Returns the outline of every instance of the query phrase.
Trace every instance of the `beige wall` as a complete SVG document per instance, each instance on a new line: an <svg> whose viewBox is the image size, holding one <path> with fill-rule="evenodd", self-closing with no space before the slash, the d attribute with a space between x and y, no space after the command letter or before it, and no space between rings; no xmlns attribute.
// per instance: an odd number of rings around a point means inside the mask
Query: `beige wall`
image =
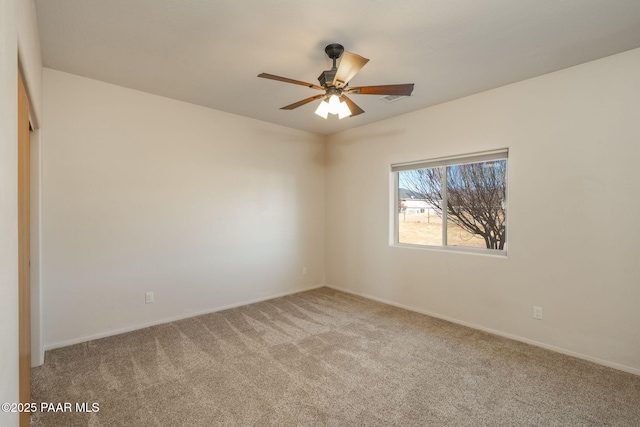
<svg viewBox="0 0 640 427"><path fill-rule="evenodd" d="M44 69L43 195L42 200L43 318L45 348L51 348L96 337L309 288L324 282L324 143L319 136L51 70ZM144 304L145 291L155 292L155 303ZM302 276L302 267L307 267L309 274Z"/></svg>
<svg viewBox="0 0 640 427"><path fill-rule="evenodd" d="M18 262L17 197L17 32L16 24L17 4L15 0L1 0L0 5L0 237L0 403L18 401ZM0 425L18 425L18 414L8 414L0 411Z"/></svg>
<svg viewBox="0 0 640 427"><path fill-rule="evenodd" d="M22 70L29 97L32 105L33 122L40 111L40 53L33 1L1 0L0 5L0 237L0 339L2 343L0 347L0 402L18 402L18 266L17 191L17 75L18 67ZM18 425L18 414L0 412L0 426ZM34 359L37 361L40 348L36 345Z"/></svg>
<svg viewBox="0 0 640 427"><path fill-rule="evenodd" d="M40 121L42 102L42 64L39 37L34 0L21 0L17 2L18 12L18 34L18 53L26 90L30 101L30 110L32 127L36 129L40 127Z"/></svg>
<svg viewBox="0 0 640 427"><path fill-rule="evenodd" d="M637 219L640 211L640 50L635 50L338 134L328 138L326 184L326 281L330 285L585 358L640 374L640 225ZM390 164L502 148L509 147L509 252L506 258L394 247L389 247ZM532 319L533 305L544 307L544 321Z"/></svg>

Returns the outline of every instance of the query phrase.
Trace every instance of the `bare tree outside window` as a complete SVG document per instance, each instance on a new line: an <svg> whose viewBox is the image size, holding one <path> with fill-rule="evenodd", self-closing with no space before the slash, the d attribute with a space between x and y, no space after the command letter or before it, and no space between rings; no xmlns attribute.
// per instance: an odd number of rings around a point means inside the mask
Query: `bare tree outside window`
<svg viewBox="0 0 640 427"><path fill-rule="evenodd" d="M399 172L399 185L426 202L433 211L442 218L443 226L446 230L446 244L465 245L461 240L473 240L477 243L466 246L477 246L482 240L487 249L504 250L506 241L506 195L507 189L506 174L507 160L500 159L482 162L428 168L405 170ZM446 204L446 216L443 210Z"/></svg>

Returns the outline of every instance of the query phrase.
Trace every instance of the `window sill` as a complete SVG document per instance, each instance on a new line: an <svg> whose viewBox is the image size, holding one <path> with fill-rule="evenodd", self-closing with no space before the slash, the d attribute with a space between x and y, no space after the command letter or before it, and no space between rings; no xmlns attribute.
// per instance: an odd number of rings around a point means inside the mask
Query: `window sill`
<svg viewBox="0 0 640 427"><path fill-rule="evenodd" d="M507 259L507 250L493 250L478 248L451 246L433 246L404 243L391 243L390 246L394 248L409 249L414 249L439 252L446 252L460 254L464 254L485 256L494 258Z"/></svg>

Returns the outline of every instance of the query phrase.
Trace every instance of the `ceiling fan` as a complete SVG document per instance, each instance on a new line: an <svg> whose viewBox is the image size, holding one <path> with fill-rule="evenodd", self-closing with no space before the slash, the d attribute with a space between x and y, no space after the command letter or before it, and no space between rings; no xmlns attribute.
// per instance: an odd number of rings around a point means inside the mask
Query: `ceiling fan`
<svg viewBox="0 0 640 427"><path fill-rule="evenodd" d="M344 51L344 47L336 42L325 47L325 54L334 61L332 68L323 72L318 78L320 85L287 78L261 72L258 77L280 81L304 86L325 92L280 108L284 110L292 110L315 100L324 98L315 113L326 119L329 113L338 114L339 118L358 115L364 113L364 110L354 103L346 94L410 96L415 84L403 84L353 87L348 87L349 82L366 64L370 60L359 55ZM340 64L336 68L336 60L342 57Z"/></svg>

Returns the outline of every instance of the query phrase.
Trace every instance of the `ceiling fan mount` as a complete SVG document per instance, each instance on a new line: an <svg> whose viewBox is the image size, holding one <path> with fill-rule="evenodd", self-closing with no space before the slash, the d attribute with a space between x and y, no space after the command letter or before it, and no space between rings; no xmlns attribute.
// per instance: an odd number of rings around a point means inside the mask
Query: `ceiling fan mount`
<svg viewBox="0 0 640 427"><path fill-rule="evenodd" d="M335 66L335 60L341 57L344 51L344 47L342 45L335 43L334 43L327 45L325 48L325 52L330 59L334 60L334 68Z"/></svg>
<svg viewBox="0 0 640 427"><path fill-rule="evenodd" d="M314 89L323 91L323 94L316 95L281 108L287 110L294 109L318 99L324 98L315 113L326 118L328 113L339 114L340 118L361 114L365 112L345 95L350 94L410 96L413 90L414 84L386 85L377 86L347 87L351 80L370 59L345 51L343 46L333 42L325 47L325 53L333 62L332 68L322 72L318 79L320 85L300 81L261 72L258 77L305 86ZM336 67L337 61L341 57L340 64Z"/></svg>

